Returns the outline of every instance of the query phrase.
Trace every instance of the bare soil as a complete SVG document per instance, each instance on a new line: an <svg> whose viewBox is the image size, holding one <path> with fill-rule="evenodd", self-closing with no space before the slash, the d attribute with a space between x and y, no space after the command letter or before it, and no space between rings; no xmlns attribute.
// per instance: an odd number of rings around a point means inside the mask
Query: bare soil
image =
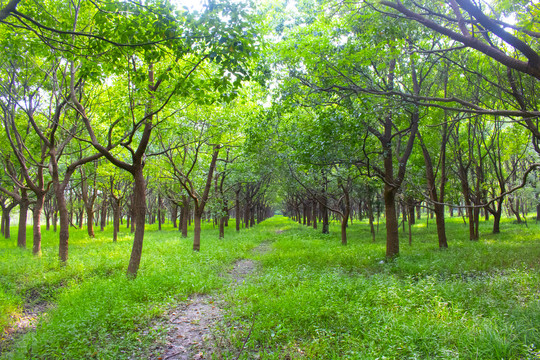
<svg viewBox="0 0 540 360"><path fill-rule="evenodd" d="M45 316L46 312L52 307L48 303L42 302L33 304L29 303L26 304L21 314L15 315L16 319L10 327L3 329L3 333L0 334L0 355L11 347L15 339L30 331L34 331L38 322L41 317Z"/></svg>

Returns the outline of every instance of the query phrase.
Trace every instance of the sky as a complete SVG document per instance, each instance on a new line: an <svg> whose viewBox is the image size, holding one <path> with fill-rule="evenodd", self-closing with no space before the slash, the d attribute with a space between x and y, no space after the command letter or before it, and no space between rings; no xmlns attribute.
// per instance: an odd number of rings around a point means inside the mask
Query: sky
<svg viewBox="0 0 540 360"><path fill-rule="evenodd" d="M202 5L204 1L205 0L172 0L181 6L186 6L191 9L196 10L202 10Z"/></svg>

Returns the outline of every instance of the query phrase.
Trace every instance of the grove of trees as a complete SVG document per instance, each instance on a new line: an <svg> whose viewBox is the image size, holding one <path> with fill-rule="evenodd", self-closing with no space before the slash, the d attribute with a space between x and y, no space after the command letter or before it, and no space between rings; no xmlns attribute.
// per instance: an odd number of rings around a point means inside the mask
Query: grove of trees
<svg viewBox="0 0 540 360"><path fill-rule="evenodd" d="M281 210L299 222L328 233L332 218L341 223L341 244L347 245L347 224L367 218L373 239L381 221L386 227L386 256L391 258L400 254L399 227L408 223L409 244L413 240L410 226L422 216L435 217L439 249L453 245L445 230L445 216L463 216L471 240L478 240L480 218L493 218L493 233L501 233L501 218L505 212L521 224L535 208L540 219L538 177L540 138L537 84L540 79L540 6L532 1L512 0L376 1L305 0L260 2L252 4L226 0L209 0L202 11L193 11L164 0L141 1L3 2L1 11L0 96L1 107L0 180L3 237L10 238L10 213L19 211L17 246L26 248L27 211L32 210L33 254L40 256L43 218L48 231L58 231L60 261L69 262L69 227L87 227L88 237L112 225L116 242L120 231L135 232L127 274L136 277L143 250L145 224L171 222L185 238L193 221L193 251L205 251L200 239L202 221L213 221L224 238L230 217L235 219L235 231L250 227Z"/></svg>

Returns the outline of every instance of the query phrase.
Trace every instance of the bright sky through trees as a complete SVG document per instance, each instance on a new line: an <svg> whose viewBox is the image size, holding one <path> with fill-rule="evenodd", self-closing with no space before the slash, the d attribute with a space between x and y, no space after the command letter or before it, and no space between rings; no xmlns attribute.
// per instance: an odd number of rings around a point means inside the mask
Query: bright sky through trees
<svg viewBox="0 0 540 360"><path fill-rule="evenodd" d="M186 6L191 9L199 11L202 10L203 4L204 4L204 0L175 0L176 3L180 5L178 6Z"/></svg>

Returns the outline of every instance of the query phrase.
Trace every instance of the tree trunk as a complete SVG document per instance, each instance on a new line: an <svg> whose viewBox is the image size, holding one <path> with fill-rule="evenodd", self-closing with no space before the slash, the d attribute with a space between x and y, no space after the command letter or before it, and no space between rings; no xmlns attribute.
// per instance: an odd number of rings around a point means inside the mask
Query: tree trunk
<svg viewBox="0 0 540 360"><path fill-rule="evenodd" d="M240 230L241 215L240 204L239 195L241 190L239 187L239 189L235 191L235 228L238 233Z"/></svg>
<svg viewBox="0 0 540 360"><path fill-rule="evenodd" d="M21 200L19 204L19 214L18 237L17 244L19 248L26 249L26 236L27 214L29 206L29 200L27 195L27 191L25 189L21 189Z"/></svg>
<svg viewBox="0 0 540 360"><path fill-rule="evenodd" d="M36 202L34 206L33 215L33 254L37 256L41 256L41 241L42 237L41 230L41 215L45 200L46 193L37 193L36 196Z"/></svg>
<svg viewBox="0 0 540 360"><path fill-rule="evenodd" d="M219 239L224 238L225 218L226 219L223 215L219 220Z"/></svg>
<svg viewBox="0 0 540 360"><path fill-rule="evenodd" d="M415 225L415 218L416 220L415 211L415 206L412 204L408 204L407 206L409 214L408 218L409 220L410 225Z"/></svg>
<svg viewBox="0 0 540 360"><path fill-rule="evenodd" d="M193 251L200 251L200 246L201 226L201 215L199 209L196 208L194 211L194 234Z"/></svg>
<svg viewBox="0 0 540 360"><path fill-rule="evenodd" d="M189 201L187 197L188 196L183 195L183 205L181 209L181 225L182 237L185 237L184 238L188 237L188 219L190 215L189 213L190 211Z"/></svg>
<svg viewBox="0 0 540 360"><path fill-rule="evenodd" d="M94 213L93 206L93 204L87 207L86 206L87 220L87 233L89 237L93 238L95 237L94 228ZM82 217L82 212L81 214L81 219Z"/></svg>
<svg viewBox="0 0 540 360"><path fill-rule="evenodd" d="M100 223L100 231L104 231L106 225L107 219L107 199L105 196L104 199L102 201L101 211L100 216L101 214Z"/></svg>
<svg viewBox="0 0 540 360"><path fill-rule="evenodd" d="M6 215L5 219L4 220L4 236L6 239L10 239L10 210L9 210Z"/></svg>
<svg viewBox="0 0 540 360"><path fill-rule="evenodd" d="M370 230L372 237L372 242L375 242L375 238L376 232L375 234L374 220L373 203L373 199L371 195L369 195L369 198L366 203L368 214L368 220L369 222Z"/></svg>
<svg viewBox="0 0 540 360"><path fill-rule="evenodd" d="M429 196L434 206L434 210L431 214L431 219L435 213L436 218L436 223L439 246L439 248L448 248L445 226L444 210L444 206L442 203L444 202L445 166L445 148L441 149L441 168L442 176L440 189L440 193L437 195L437 190L435 174L433 167L432 159L420 133L418 133L419 142L423 152L426 171L426 176Z"/></svg>
<svg viewBox="0 0 540 360"><path fill-rule="evenodd" d="M142 254L145 226L146 204L146 186L144 177L142 164L138 164L138 166L134 166L132 174L134 179L133 210L134 219L132 219L132 224L136 222L135 229L135 235L130 259L127 272L128 277L135 278L137 274Z"/></svg>
<svg viewBox="0 0 540 360"><path fill-rule="evenodd" d="M83 218L84 210L85 209L81 208L77 216L78 228L81 229L83 228ZM89 235L91 234L89 233L88 233Z"/></svg>
<svg viewBox="0 0 540 360"><path fill-rule="evenodd" d="M63 188L59 183L55 182L54 185L55 191L55 195L57 200L58 212L60 221L59 222L59 258L62 262L66 262L68 260L69 238L69 214Z"/></svg>
<svg viewBox="0 0 540 360"><path fill-rule="evenodd" d="M121 214L120 201L119 199L114 198L112 199L113 215L113 242L117 242L118 237L118 233L120 229L120 218Z"/></svg>
<svg viewBox="0 0 540 360"><path fill-rule="evenodd" d="M158 194L158 209L157 213L158 221L158 230L161 231L162 229L162 210L161 212L162 202L161 196L162 195Z"/></svg>
<svg viewBox="0 0 540 360"><path fill-rule="evenodd" d="M445 226L444 209L444 205L439 203L435 203L434 206L435 210L434 211L436 219L436 224L439 244L439 248L448 248L447 237L446 238Z"/></svg>
<svg viewBox="0 0 540 360"><path fill-rule="evenodd" d="M171 214L171 218L173 223L173 228L177 228L178 226L177 222L178 214L178 206L175 202L174 204L172 204Z"/></svg>
<svg viewBox="0 0 540 360"><path fill-rule="evenodd" d="M2 235L3 235L5 239L10 239L10 213L15 206L17 206L17 204L15 203L11 203L10 205L3 207L2 208L2 221L1 219L2 225Z"/></svg>
<svg viewBox="0 0 540 360"><path fill-rule="evenodd" d="M347 223L349 215L347 212L342 218L341 225L341 244L343 245L347 245Z"/></svg>
<svg viewBox="0 0 540 360"><path fill-rule="evenodd" d="M316 200L314 200L312 204L312 215L313 225L313 229L317 229L317 206L318 204Z"/></svg>
<svg viewBox="0 0 540 360"><path fill-rule="evenodd" d="M384 195L386 218L386 232L387 236L386 243L386 257L393 257L399 254L399 236L398 232L399 226L398 221L396 216L395 195L395 189L387 184L385 184L384 191Z"/></svg>
<svg viewBox="0 0 540 360"><path fill-rule="evenodd" d="M328 210L326 206L325 205L327 204L327 200L326 197L324 197L322 206L320 206L320 209L322 213L322 233L325 234L329 234L329 221Z"/></svg>
<svg viewBox="0 0 540 360"><path fill-rule="evenodd" d="M46 230L49 231L50 229L51 221L51 217L50 213L48 213L44 216L46 216Z"/></svg>
<svg viewBox="0 0 540 360"><path fill-rule="evenodd" d="M502 213L502 206L499 211L495 212L493 217L494 217L493 229L493 233L496 234L500 233L500 221Z"/></svg>
<svg viewBox="0 0 540 360"><path fill-rule="evenodd" d="M250 227L256 226L255 225L255 212L253 208L250 212Z"/></svg>

